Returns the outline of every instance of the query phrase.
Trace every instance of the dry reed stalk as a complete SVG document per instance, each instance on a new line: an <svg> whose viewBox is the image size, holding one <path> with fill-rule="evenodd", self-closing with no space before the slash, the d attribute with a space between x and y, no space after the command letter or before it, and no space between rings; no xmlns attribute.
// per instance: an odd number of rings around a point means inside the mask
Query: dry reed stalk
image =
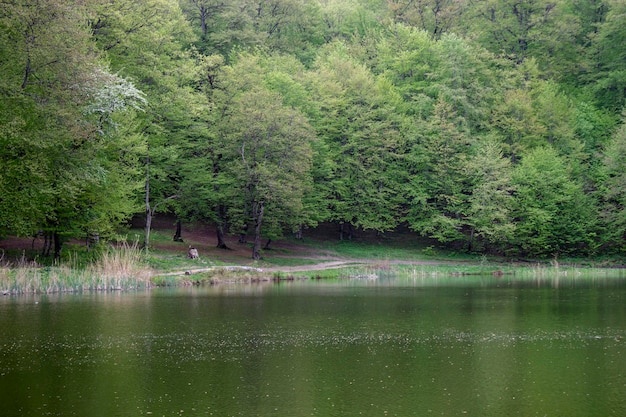
<svg viewBox="0 0 626 417"><path fill-rule="evenodd" d="M89 281L92 289L103 290L120 290L130 288L136 288L143 285L150 285L151 270L142 263L142 251L137 242L131 245L126 243L121 246L104 251L98 261L85 272L90 277Z"/></svg>

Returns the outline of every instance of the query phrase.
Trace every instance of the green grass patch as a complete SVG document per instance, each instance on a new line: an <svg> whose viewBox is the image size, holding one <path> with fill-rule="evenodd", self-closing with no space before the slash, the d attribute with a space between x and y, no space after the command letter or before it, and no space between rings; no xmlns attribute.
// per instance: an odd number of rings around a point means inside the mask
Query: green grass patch
<svg viewBox="0 0 626 417"><path fill-rule="evenodd" d="M218 261L210 261L204 258L196 259L189 259L185 254L171 253L160 251L158 252L154 251L150 251L145 259L148 266L156 271L163 272L177 271L183 269L193 269L211 267L222 263Z"/></svg>
<svg viewBox="0 0 626 417"><path fill-rule="evenodd" d="M417 240L384 240L372 242L355 240L331 241L318 241L310 239L304 239L299 243L336 256L358 259L378 259L383 260L390 259L413 260L411 261L426 260L451 260L477 262L480 260L480 256L476 255L443 250L436 247L434 245Z"/></svg>
<svg viewBox="0 0 626 417"><path fill-rule="evenodd" d="M295 266L312 265L317 264L324 261L304 258L290 257L266 257L261 261L256 264L260 267L284 267Z"/></svg>
<svg viewBox="0 0 626 417"><path fill-rule="evenodd" d="M167 233L164 231L152 229L150 235L150 246L160 243L162 244L165 243L169 244L173 242L173 234ZM145 236L143 230L136 230L132 230L133 234L133 238L138 241L143 241ZM181 243L181 247L186 247L184 243Z"/></svg>

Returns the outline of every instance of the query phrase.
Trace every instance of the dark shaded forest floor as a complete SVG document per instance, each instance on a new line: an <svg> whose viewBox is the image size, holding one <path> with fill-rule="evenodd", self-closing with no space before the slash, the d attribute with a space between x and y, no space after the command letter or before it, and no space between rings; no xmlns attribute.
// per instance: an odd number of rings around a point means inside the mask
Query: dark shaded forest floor
<svg viewBox="0 0 626 417"><path fill-rule="evenodd" d="M293 272L314 271L352 266L376 266L384 268L393 265L431 265L476 264L483 261L480 255L468 255L433 248L433 242L425 240L406 230L402 230L384 235L373 232L355 231L352 240L342 242L339 238L339 227L335 224L327 224L305 231L303 240L298 240L291 236L272 242L263 251L263 261L252 260L252 236L248 236L246 243L239 243L239 236L229 234L225 238L229 250L217 248L217 237L215 226L203 224L182 224L182 242L174 242L175 218L161 215L154 218L151 239L151 256L183 265L177 269L174 264L166 267L186 271L200 271L209 265L228 265L260 268L266 272ZM11 263L22 260L43 260L41 255L44 243L43 237L31 238L8 237L0 240L0 262ZM570 260L566 263L576 266L623 267L623 259ZM526 266L542 263L549 264L552 260L531 260L490 257L490 263ZM143 242L143 222L138 218L127 232L127 241ZM76 239L66 243L64 253L85 251L86 241ZM198 268L192 267L193 263L185 261L189 245L198 249L201 262L198 262Z"/></svg>
<svg viewBox="0 0 626 417"><path fill-rule="evenodd" d="M217 248L217 238L215 226L200 224L183 224L181 236L184 241L178 242L173 240L175 232L175 219L167 216L159 216L154 219L151 236L151 244L152 256L184 259L190 245L198 250L201 260L227 265L258 267L267 272L293 272L312 271L354 266L406 264L425 265L437 265L450 263L442 260L412 260L389 258L386 254L385 244L391 244L397 247L413 247L418 254L414 235L405 233L396 233L385 236L370 232L356 231L350 243L373 247L372 256L342 254L336 250L340 243L338 225L322 225L318 228L306 231L303 241L290 237L271 242L269 246L263 249L264 260L256 263L252 258L252 237L248 235L246 243L239 243L239 236L228 235L224 238L229 249ZM8 237L0 240L0 256L6 261L41 259L44 242L43 237L31 238ZM142 220L136 220L127 234L128 241L143 241ZM86 248L86 242L75 239L65 244L65 252L80 250ZM268 241L264 239L263 246Z"/></svg>
<svg viewBox="0 0 626 417"><path fill-rule="evenodd" d="M294 238L287 238L271 242L268 248L264 248L264 261L256 262L252 260L252 237L247 237L247 243L239 243L239 237L230 235L225 238L228 249L217 248L217 237L215 227L203 225L183 225L182 232L183 243L172 241L175 230L173 219L162 218L155 222L154 229L160 236L167 236L169 240L159 239L153 240L152 247L157 252L186 254L189 246L196 247L201 257L231 265L256 266L267 272L298 272L331 269L349 266L363 266L381 264L396 264L435 265L449 263L442 261L392 259L376 256L364 258L341 255L333 248L339 243L339 231L337 225L324 225L306 233L303 241L299 241ZM371 233L359 231L354 240L365 245L383 245L388 238ZM408 238L400 234L394 237L394 245L401 244L401 241ZM285 259L293 259L303 263L298 265L284 265ZM264 239L263 246L268 242Z"/></svg>

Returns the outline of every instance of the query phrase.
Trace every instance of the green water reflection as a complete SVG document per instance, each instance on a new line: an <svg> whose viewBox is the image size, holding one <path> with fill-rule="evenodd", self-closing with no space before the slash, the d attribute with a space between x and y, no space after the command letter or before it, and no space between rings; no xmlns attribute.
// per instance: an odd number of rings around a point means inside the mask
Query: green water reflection
<svg viewBox="0 0 626 417"><path fill-rule="evenodd" d="M207 416L461 416L626 416L626 285L622 279L561 281L556 289L547 282L515 282L472 277L444 286L422 285L414 281L386 279L372 281L302 282L264 285L154 290L149 292L33 297L7 297L0 299L0 398L3 416Z"/></svg>

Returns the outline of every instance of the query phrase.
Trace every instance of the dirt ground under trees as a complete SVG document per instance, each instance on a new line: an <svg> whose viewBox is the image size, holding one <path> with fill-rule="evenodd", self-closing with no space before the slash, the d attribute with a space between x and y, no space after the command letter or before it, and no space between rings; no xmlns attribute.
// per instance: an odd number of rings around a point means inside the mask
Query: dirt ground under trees
<svg viewBox="0 0 626 417"><path fill-rule="evenodd" d="M158 216L153 220L151 246L155 251L186 254L190 245L198 250L201 259L216 260L233 265L250 266L256 263L252 260L251 237L247 237L248 243L239 243L239 236L227 235L225 240L229 249L217 249L217 237L215 227L211 225L197 224L183 224L181 237L184 241L179 242L172 240L176 231L175 219L167 216ZM339 256L332 251L320 248L324 241L336 243L339 238L339 231L337 225L324 225L314 230L305 231L305 238L311 232L311 237L322 244L316 247L300 244L295 239L285 239L271 242L269 248L263 249L266 258L295 258L311 261L305 265L291 266L267 266L262 269L268 272L292 272L322 270L351 266L375 265L381 263L381 259L356 259ZM0 257L4 256L4 261L10 261L23 256L30 260L40 255L44 244L43 236L31 238L8 237L0 240ZM139 242L143 241L142 220L138 219L133 222L128 234L129 240L136 236ZM393 260L385 259L384 264L414 264L418 265L433 264L443 264L439 262ZM374 233L359 232L358 241L370 242L381 241ZM86 240L74 239L67 244L86 246Z"/></svg>

